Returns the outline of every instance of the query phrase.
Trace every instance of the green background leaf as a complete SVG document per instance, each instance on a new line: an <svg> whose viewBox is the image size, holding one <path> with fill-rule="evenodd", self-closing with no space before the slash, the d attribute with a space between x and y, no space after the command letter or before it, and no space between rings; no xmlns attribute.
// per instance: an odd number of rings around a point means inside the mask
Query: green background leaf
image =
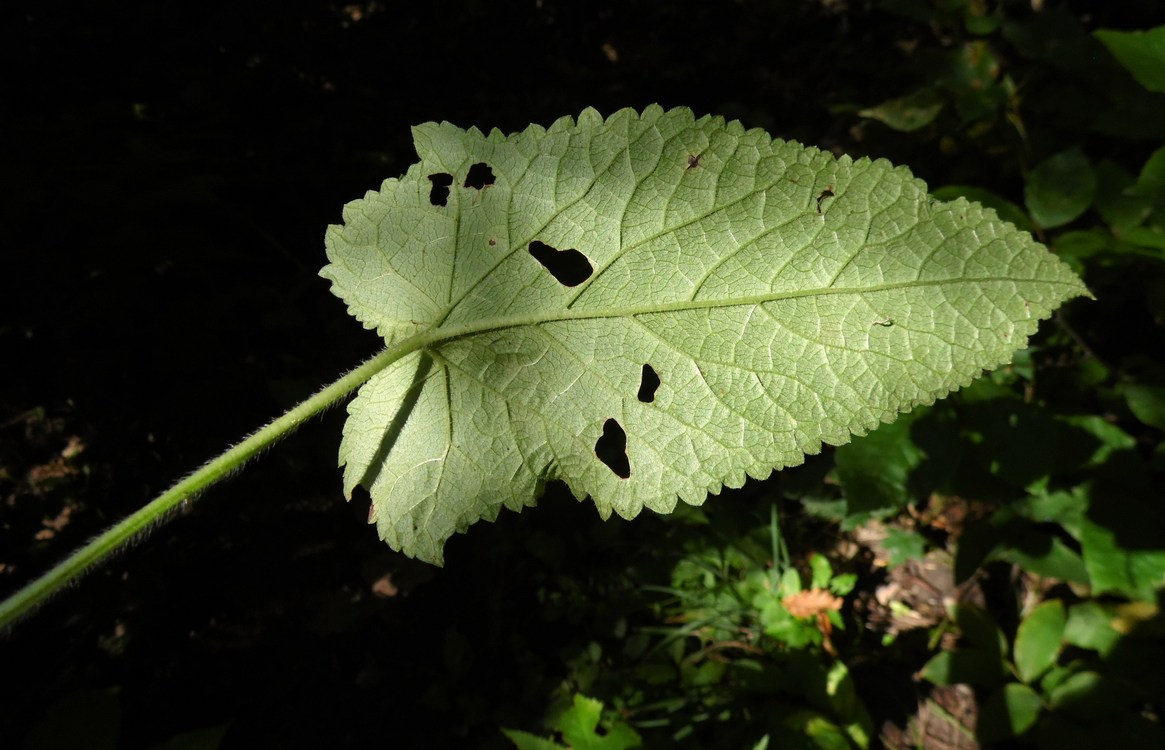
<svg viewBox="0 0 1165 750"><path fill-rule="evenodd" d="M1006 675L1003 662L995 659L993 654L987 653L977 648L967 648L952 652L946 651L938 653L926 662L920 671L921 677L937 685L967 684L979 687L993 687L1003 682Z"/></svg>
<svg viewBox="0 0 1165 750"><path fill-rule="evenodd" d="M1136 383L1124 386L1122 391L1133 414L1143 423L1165 431L1165 386L1148 385Z"/></svg>
<svg viewBox="0 0 1165 750"><path fill-rule="evenodd" d="M920 411L916 411L890 424L884 425L860 439L839 448L835 455L837 478L847 500L847 511L850 515L872 513L883 515L904 506L914 499L909 483L911 475L924 462L926 452L910 439L911 428Z"/></svg>
<svg viewBox="0 0 1165 750"><path fill-rule="evenodd" d="M927 543L925 537L915 532L891 527L887 532L887 536L883 543L887 553L887 564L892 568L899 566L910 560L922 559L925 553Z"/></svg>
<svg viewBox="0 0 1165 750"><path fill-rule="evenodd" d="M1080 148L1072 148L1053 155L1039 164L1029 176L1025 191L1025 201L1032 219L1043 228L1053 228L1066 224L1082 215L1091 203L1096 192L1097 182L1096 175L1087 157Z"/></svg>
<svg viewBox="0 0 1165 750"><path fill-rule="evenodd" d="M501 729L502 733L509 739L518 750L563 750L563 746L551 740L521 730Z"/></svg>
<svg viewBox="0 0 1165 750"><path fill-rule="evenodd" d="M1135 195L1165 197L1165 147L1160 147L1152 153L1143 166L1137 180Z"/></svg>
<svg viewBox="0 0 1165 750"><path fill-rule="evenodd" d="M1165 585L1165 551L1159 543L1148 549L1121 541L1119 531L1101 525L1086 518L1082 530L1082 541L1084 561L1096 593L1120 593L1136 599L1152 600ZM1129 502L1128 523L1137 525L1136 504Z"/></svg>
<svg viewBox="0 0 1165 750"><path fill-rule="evenodd" d="M1109 50L1118 61L1147 89L1158 92L1165 92L1165 25L1146 31L1123 32L1107 29L1097 30L1094 34Z"/></svg>
<svg viewBox="0 0 1165 750"><path fill-rule="evenodd" d="M1038 694L1028 686L1016 683L1009 683L988 697L982 704L976 729L976 737L984 743L994 742L1021 735L1034 725L1042 708L1042 703Z"/></svg>
<svg viewBox="0 0 1165 750"><path fill-rule="evenodd" d="M622 750L641 746L641 741L637 733L625 724L609 727L601 735L597 732L602 716L603 705L600 701L580 695L575 695L572 706L558 719L557 726L568 746L577 750Z"/></svg>
<svg viewBox="0 0 1165 750"><path fill-rule="evenodd" d="M943 108L943 102L934 90L925 88L905 97L889 100L859 112L860 116L877 120L896 130L910 132L924 127L933 121Z"/></svg>
<svg viewBox="0 0 1165 750"><path fill-rule="evenodd" d="M1087 291L1068 268L993 212L962 200L942 204L927 197L924 183L883 161L839 159L725 120L651 106L641 114L625 109L605 120L593 110L511 136L431 123L413 129L420 161L406 175L344 208L345 225L329 229L326 276L357 318L380 333L401 357L366 384L350 406L341 449L347 494L360 484L369 489L380 534L394 547L428 561L440 562L444 540L473 523L533 504L546 482L561 478L579 499L591 495L601 515L634 516L644 507L663 512L779 468L799 464L824 443L839 444L968 383L983 370L1006 362L1057 304ZM547 258L574 262L573 278L562 278ZM649 369L659 380L643 398Z"/></svg>
<svg viewBox="0 0 1165 750"><path fill-rule="evenodd" d="M1024 683L1029 683L1036 679L1054 664L1061 647L1067 618L1062 601L1050 600L1037 605L1024 619L1018 629L1013 648L1015 665L1020 678Z"/></svg>
<svg viewBox="0 0 1165 750"><path fill-rule="evenodd" d="M1093 601L1088 601L1073 605L1069 610L1063 636L1066 642L1085 649L1092 649L1104 654L1120 640L1121 635L1112 625L1116 616L1111 605L1106 605Z"/></svg>

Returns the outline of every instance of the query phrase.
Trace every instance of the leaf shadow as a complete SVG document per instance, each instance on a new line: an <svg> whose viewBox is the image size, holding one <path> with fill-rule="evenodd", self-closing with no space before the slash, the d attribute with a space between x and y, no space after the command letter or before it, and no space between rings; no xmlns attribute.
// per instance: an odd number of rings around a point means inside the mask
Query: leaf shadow
<svg viewBox="0 0 1165 750"><path fill-rule="evenodd" d="M378 447L359 482L365 489L370 489L377 479L386 459L396 444L418 401L423 388L431 373L435 363L433 358L427 351L421 351L412 380L401 401L400 407L385 430Z"/></svg>
<svg viewBox="0 0 1165 750"><path fill-rule="evenodd" d="M1091 489L1091 498L1085 514L1089 521L1113 533L1113 542L1125 551L1165 551L1165 540L1160 532L1165 521L1165 507L1160 500L1159 489L1155 488L1153 479L1147 470L1146 462L1136 449L1114 451L1096 470Z"/></svg>

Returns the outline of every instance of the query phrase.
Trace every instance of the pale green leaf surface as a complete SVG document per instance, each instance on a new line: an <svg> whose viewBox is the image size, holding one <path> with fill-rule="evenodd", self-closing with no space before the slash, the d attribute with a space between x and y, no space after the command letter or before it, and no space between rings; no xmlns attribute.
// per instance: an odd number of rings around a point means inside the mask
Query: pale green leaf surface
<svg viewBox="0 0 1165 750"><path fill-rule="evenodd" d="M940 200L949 201L961 196L970 201L979 203L985 207L995 210L999 218L1011 223L1024 230L1030 230L1031 222L1026 213L1016 204L985 188L969 185L956 184L943 186L932 190L932 196Z"/></svg>
<svg viewBox="0 0 1165 750"><path fill-rule="evenodd" d="M635 516L643 507L667 513L678 499L699 505L707 494L800 462L824 443L839 444L970 382L985 369L1005 364L1055 306L1087 291L1065 264L986 208L961 200L943 204L927 197L924 183L883 161L841 159L715 118L651 106L641 114L625 109L605 120L594 110L510 136L429 123L413 129L420 163L344 209L344 224L327 232L329 264L322 272L359 320L378 331L400 357L366 384L351 405L341 448L346 493L365 485L382 538L408 554L439 563L445 539L476 521L533 504L546 481L561 478L577 498L592 497L601 515ZM528 250L533 241L583 254L594 271L577 286L564 286ZM620 477L595 451L609 419L625 430L629 477ZM661 380L650 403L637 398L645 363ZM465 185L472 164L488 164L494 183L479 189ZM452 175L446 205L432 205L433 174Z"/></svg>

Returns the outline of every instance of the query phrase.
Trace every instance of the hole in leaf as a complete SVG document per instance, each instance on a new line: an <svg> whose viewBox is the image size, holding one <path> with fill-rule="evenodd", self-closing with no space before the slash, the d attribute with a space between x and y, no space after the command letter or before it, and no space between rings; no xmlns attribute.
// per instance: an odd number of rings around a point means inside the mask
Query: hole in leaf
<svg viewBox="0 0 1165 750"><path fill-rule="evenodd" d="M816 200L817 211L820 215L823 211L822 205L824 200L828 197L833 197L835 194L832 186L827 186L819 195Z"/></svg>
<svg viewBox="0 0 1165 750"><path fill-rule="evenodd" d="M453 182L453 175L445 173L438 173L427 176L432 184L432 188L429 197L431 205L438 206L446 206L450 192L449 188Z"/></svg>
<svg viewBox="0 0 1165 750"><path fill-rule="evenodd" d="M464 186L468 188L482 189L486 186L495 184L495 176L488 164L483 162L472 165L469 170Z"/></svg>
<svg viewBox="0 0 1165 750"><path fill-rule="evenodd" d="M661 382L659 376L649 364L644 364L642 368L640 387L637 396L638 400L645 403L653 402L655 397L655 393Z"/></svg>
<svg viewBox="0 0 1165 750"><path fill-rule="evenodd" d="M702 154L697 154L695 155L689 155L687 162L687 169L692 170L700 167L701 163L701 158Z"/></svg>
<svg viewBox="0 0 1165 750"><path fill-rule="evenodd" d="M593 270L589 260L582 253L575 249L559 250L536 240L529 244L529 252L556 280L568 287L574 287L587 280L591 275Z"/></svg>
<svg viewBox="0 0 1165 750"><path fill-rule="evenodd" d="M620 478L627 479L630 475L630 469L629 460L626 453L626 434L620 424L614 418L609 418L604 422L603 432L595 446L595 452L598 458Z"/></svg>

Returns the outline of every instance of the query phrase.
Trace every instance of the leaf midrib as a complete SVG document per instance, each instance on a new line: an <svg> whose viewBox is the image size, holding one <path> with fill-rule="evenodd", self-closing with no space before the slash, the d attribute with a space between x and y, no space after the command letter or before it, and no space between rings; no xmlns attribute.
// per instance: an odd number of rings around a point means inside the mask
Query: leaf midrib
<svg viewBox="0 0 1165 750"><path fill-rule="evenodd" d="M999 283L1037 284L1073 287L1072 283L1011 276L985 276L985 277L903 281L856 287L815 288L745 296L727 299L698 299L646 305L584 310L565 309L536 314L500 316L467 323L439 325L400 342L397 346L413 351L430 347L434 345L491 331L540 325L548 323L607 318L613 319L708 309L752 306L800 298L859 295L904 289Z"/></svg>

